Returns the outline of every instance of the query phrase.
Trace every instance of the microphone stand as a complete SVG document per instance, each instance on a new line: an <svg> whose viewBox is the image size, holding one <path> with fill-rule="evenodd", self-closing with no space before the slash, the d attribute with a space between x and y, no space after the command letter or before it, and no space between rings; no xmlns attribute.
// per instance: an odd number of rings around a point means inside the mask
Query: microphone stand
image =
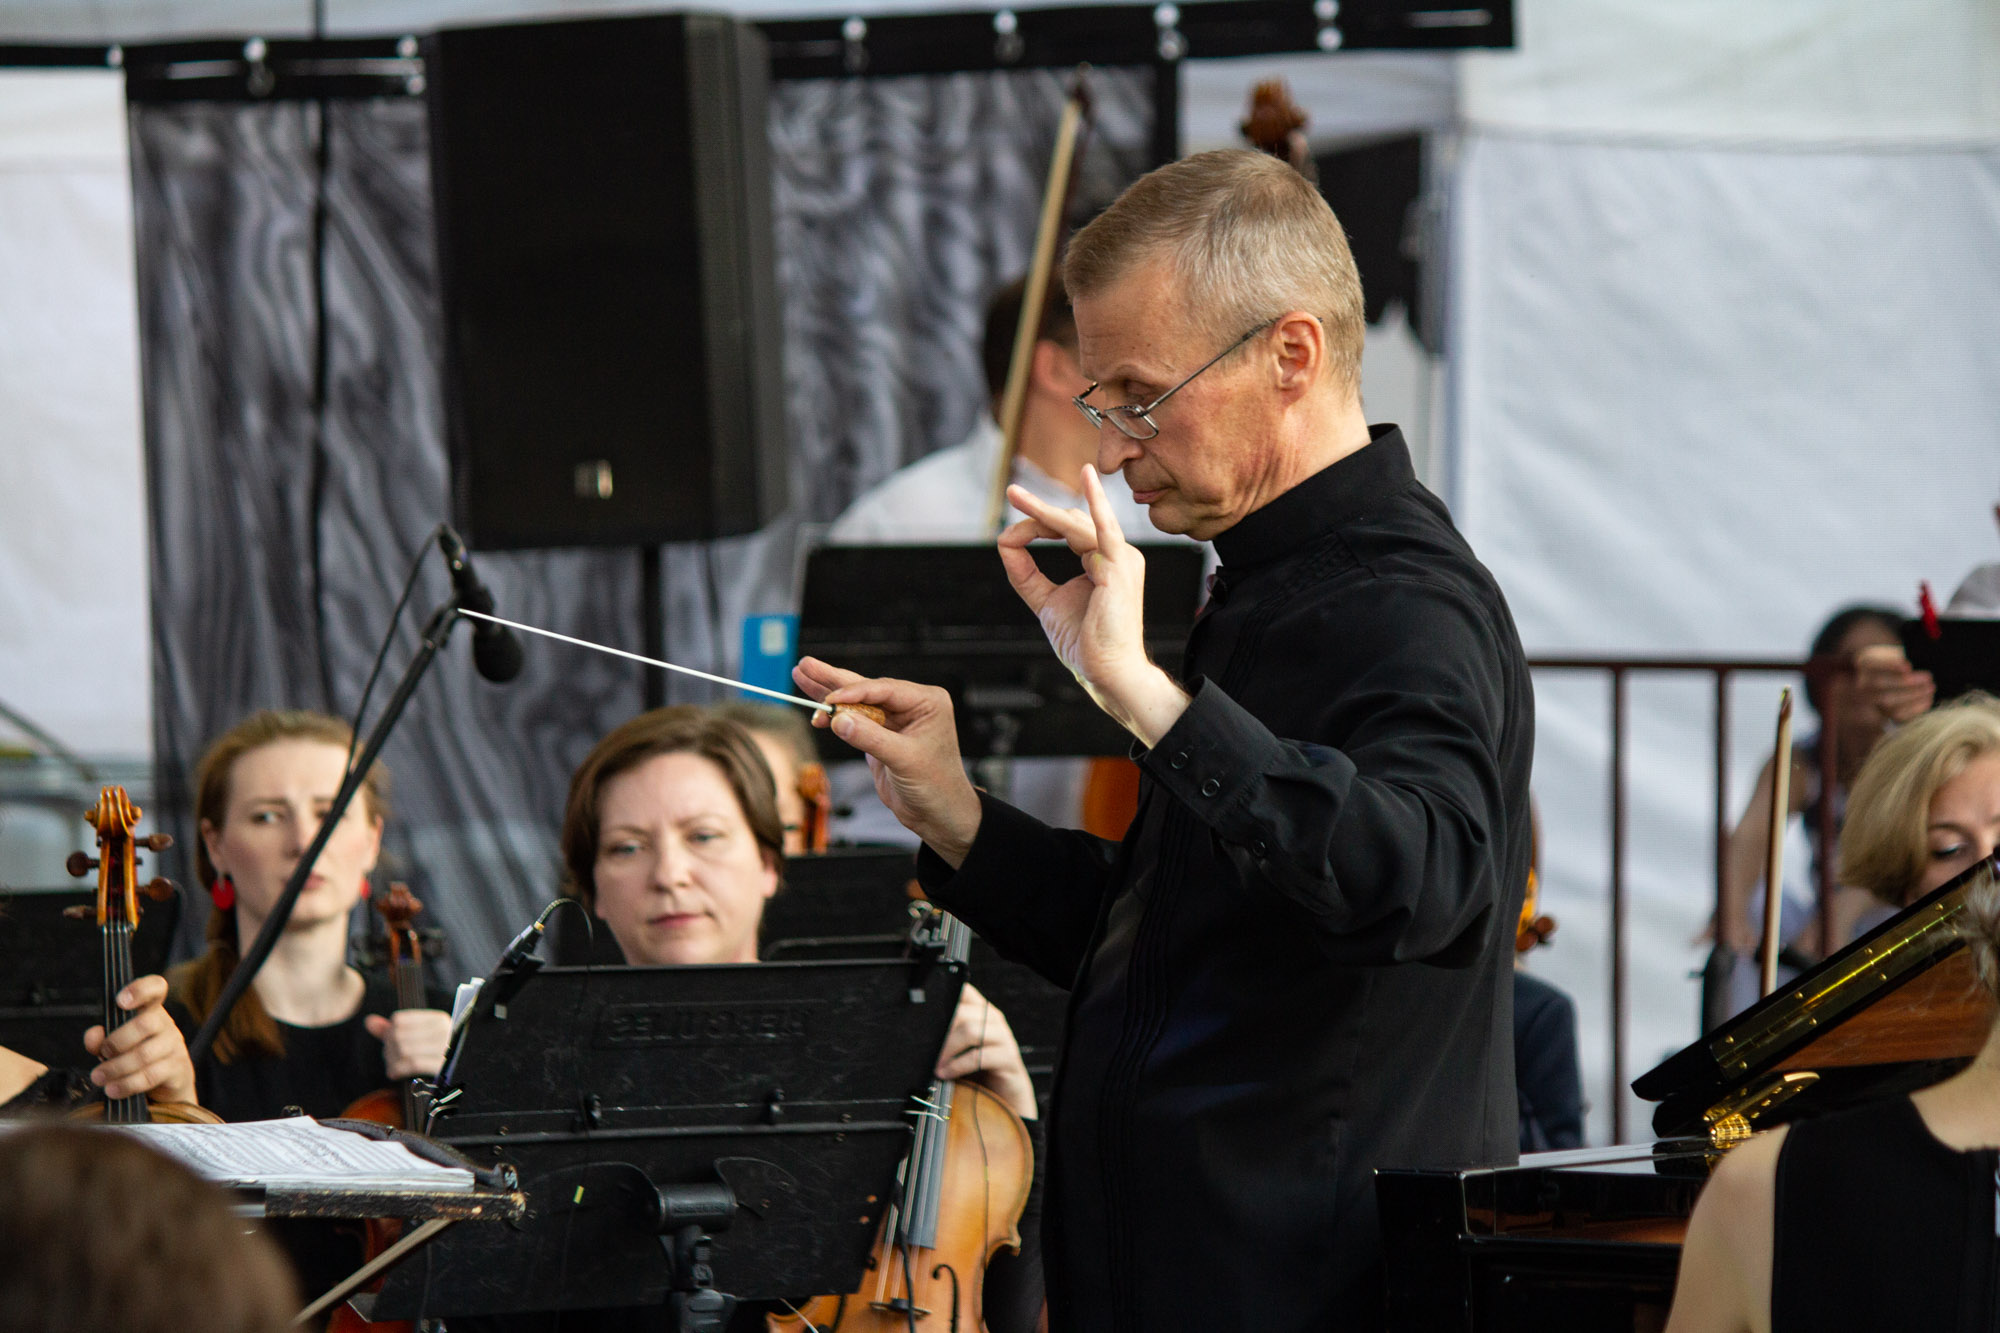
<svg viewBox="0 0 2000 1333"><path fill-rule="evenodd" d="M421 646L404 672L337 793L314 838L301 857L253 943L244 950L196 1035L188 1044L189 1057L196 1066L207 1055L225 1021L274 948L317 861L428 668L443 649L461 614L456 596L436 609L421 630Z"/></svg>

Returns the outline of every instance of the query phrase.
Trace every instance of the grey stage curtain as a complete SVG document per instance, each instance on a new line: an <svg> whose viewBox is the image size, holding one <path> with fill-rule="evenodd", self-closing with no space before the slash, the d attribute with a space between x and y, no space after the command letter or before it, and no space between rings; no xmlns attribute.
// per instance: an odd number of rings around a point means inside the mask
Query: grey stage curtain
<svg viewBox="0 0 2000 1333"><path fill-rule="evenodd" d="M448 509L424 107L417 99L330 104L323 261L325 411L314 410L319 354L313 256L320 108L310 104L145 103L131 111L151 548L157 814L178 838L167 868L192 893L192 783L207 742L257 707L299 707L351 714L412 554ZM778 84L773 97L772 134L795 510L753 537L667 548L665 595L670 657L733 671L742 615L791 609L803 543L858 493L907 461L962 437L985 401L977 347L986 294L1024 268L1062 89L1055 75L1028 73ZM641 707L639 669L600 655L530 641L523 677L503 688L479 681L461 644L437 663L384 754L396 784L384 876L407 878L453 943L444 977L480 971L559 883L556 835L569 772L600 734ZM486 554L479 563L506 614L620 647L638 647L638 556L628 550ZM1102 204L1146 166L1151 73L1111 70L1096 75L1101 128L1085 161L1082 198ZM436 566L426 569L376 703L414 647L416 622L447 590ZM207 905L191 899L182 930L183 952L197 948ZM705 702L710 687L673 678L670 698Z"/></svg>

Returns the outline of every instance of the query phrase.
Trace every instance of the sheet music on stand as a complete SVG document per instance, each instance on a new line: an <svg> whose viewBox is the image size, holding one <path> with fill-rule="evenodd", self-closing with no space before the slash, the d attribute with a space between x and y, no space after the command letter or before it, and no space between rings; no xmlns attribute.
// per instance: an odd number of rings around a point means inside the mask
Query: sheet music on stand
<svg viewBox="0 0 2000 1333"><path fill-rule="evenodd" d="M424 1138L363 1121L323 1120L302 1116L276 1120L230 1123L156 1123L104 1127L105 1131L130 1135L181 1164L197 1176L236 1192L243 1200L240 1211L274 1217L453 1219L518 1216L524 1202L501 1174L483 1170Z"/></svg>
<svg viewBox="0 0 2000 1333"><path fill-rule="evenodd" d="M519 1227L459 1229L389 1276L378 1296L355 1301L374 1320L667 1305L683 1328L710 1328L709 1296L774 1301L858 1286L964 980L964 963L945 954L939 913L930 913L904 958L674 967L552 967L489 979L473 1002L449 1057L433 1135L475 1163L513 1171L531 1200L530 1212Z"/></svg>

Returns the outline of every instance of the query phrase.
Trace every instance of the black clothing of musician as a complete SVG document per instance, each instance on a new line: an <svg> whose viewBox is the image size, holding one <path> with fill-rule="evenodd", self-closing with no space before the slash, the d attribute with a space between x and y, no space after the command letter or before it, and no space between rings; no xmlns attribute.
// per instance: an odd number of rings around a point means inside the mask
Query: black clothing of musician
<svg viewBox="0 0 2000 1333"><path fill-rule="evenodd" d="M2000 1156L1992 1148L1958 1151L1937 1139L1910 1098L1903 1096L1792 1124L1779 1151L1774 1190L1771 1333L1845 1333L1849 1330L1922 1329L1937 1333L1991 1329L2000 1300L2000 1228L1996 1228L1996 1185Z"/></svg>
<svg viewBox="0 0 2000 1333"><path fill-rule="evenodd" d="M0 1120L12 1119L74 1110L103 1097L102 1091L95 1086L83 1070L69 1067L50 1067L13 1097L0 1105Z"/></svg>
<svg viewBox="0 0 2000 1333"><path fill-rule="evenodd" d="M1520 1150L1524 1153L1578 1148L1583 1145L1584 1109L1578 1053L1576 1007L1569 995L1549 982L1517 968L1514 975L1514 1046Z"/></svg>
<svg viewBox="0 0 2000 1333"><path fill-rule="evenodd" d="M1375 1167L1511 1163L1517 1155L1511 1024L1513 929L1529 867L1532 704L1528 672L1504 598L1437 500L1417 482L1400 431L1383 425L1365 445L1217 535L1222 566L1189 642L1181 679L1192 700L1142 763L1139 812L1122 845L1048 827L985 795L978 834L957 873L927 848L919 860L926 890L998 947L1072 990L1066 1040L1054 1089L1043 1249L1055 1331L1359 1330L1381 1325L1380 1240L1372 1178Z"/></svg>
<svg viewBox="0 0 2000 1333"><path fill-rule="evenodd" d="M361 1006L346 1020L322 1027L302 1027L279 1021L275 1023L286 1047L283 1057L256 1056L226 1064L208 1056L195 1068L199 1103L229 1122L278 1118L302 1112L317 1118L338 1117L352 1103L370 1092L389 1086L382 1041L366 1031L365 1020L369 1015L394 1013L398 1007L394 984L381 973L368 973ZM167 1008L190 1042L201 1024L180 1004L170 998Z"/></svg>

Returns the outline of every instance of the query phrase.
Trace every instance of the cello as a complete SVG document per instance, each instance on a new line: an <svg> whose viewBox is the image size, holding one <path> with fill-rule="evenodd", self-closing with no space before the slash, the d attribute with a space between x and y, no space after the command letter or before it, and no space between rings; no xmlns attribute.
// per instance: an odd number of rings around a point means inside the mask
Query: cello
<svg viewBox="0 0 2000 1333"><path fill-rule="evenodd" d="M914 1112L915 1128L896 1198L869 1259L862 1287L853 1293L814 1298L793 1316L770 1316L772 1333L809 1329L827 1333L977 1333L985 1329L983 1290L986 1263L1003 1247L1020 1249L1018 1222L1027 1200L1033 1169L1033 1146L1024 1122L994 1094L975 1084L937 1079ZM964 965L969 953L971 930L949 915L927 906L945 928L946 962Z"/></svg>
<svg viewBox="0 0 2000 1333"><path fill-rule="evenodd" d="M159 877L142 886L137 882L138 848L159 852L173 845L171 835L157 832L140 839L134 835L142 810L131 802L123 787L103 787L97 803L84 816L97 832L97 857L78 850L65 863L69 875L80 878L97 871L96 905L68 908L65 914L81 920L94 917L100 931L103 968L103 1031L108 1035L128 1017L118 1007L116 998L134 979L131 949L132 934L138 923L141 897L158 902L173 897L173 884ZM76 1115L122 1126L157 1121L169 1123L221 1123L215 1114L193 1103L153 1101L142 1094L81 1107Z"/></svg>

